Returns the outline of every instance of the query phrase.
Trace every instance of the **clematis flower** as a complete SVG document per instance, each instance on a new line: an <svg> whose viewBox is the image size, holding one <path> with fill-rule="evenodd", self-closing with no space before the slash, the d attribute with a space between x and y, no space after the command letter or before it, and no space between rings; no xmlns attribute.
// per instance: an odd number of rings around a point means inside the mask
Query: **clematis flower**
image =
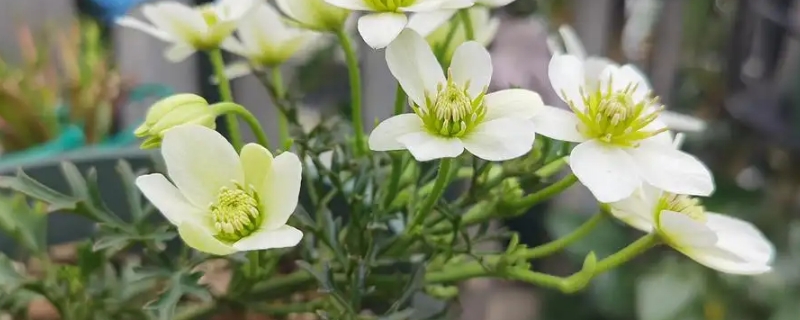
<svg viewBox="0 0 800 320"><path fill-rule="evenodd" d="M290 18L297 23L300 27L316 31L325 32L335 32L341 29L352 12L346 9L331 5L322 0L276 0L276 4L281 11Z"/></svg>
<svg viewBox="0 0 800 320"><path fill-rule="evenodd" d="M408 19L404 12L436 12L442 10L449 11L469 7L474 4L474 0L324 0L330 4L345 9L371 12L358 19L358 30L365 42L374 49L384 48L396 38L407 25ZM443 22L448 19L438 20L442 18L434 14L420 19L434 19Z"/></svg>
<svg viewBox="0 0 800 320"><path fill-rule="evenodd" d="M462 44L455 52L446 77L429 46L421 36L411 29L406 29L387 47L386 58L389 69L407 94L414 113L397 115L380 123L370 135L369 142L371 150L382 151L407 149L419 161L459 156L466 149L474 155L485 160L496 161L508 160L526 154L532 147L535 134L528 121L543 105L541 98L534 92L515 88L486 94L492 73L491 57L484 47L473 41Z"/></svg>
<svg viewBox="0 0 800 320"><path fill-rule="evenodd" d="M533 122L537 133L559 140L580 143L570 152L569 163L572 171L600 202L614 202L627 197L644 182L673 193L705 196L711 194L715 188L710 171L698 159L675 148L665 125L658 119L661 108L656 99L652 97L649 86L643 76L635 69L629 66L608 65L603 69L597 69L595 65L584 62L572 55L553 55L549 65L549 78L554 89L571 108L572 112L553 107L546 107L534 117Z"/></svg>
<svg viewBox="0 0 800 320"><path fill-rule="evenodd" d="M177 226L180 237L188 245L200 251L217 255L227 255L235 252L290 247L297 245L303 236L302 232L286 224L298 203L302 167L298 157L292 153L285 152L274 158L268 150L257 144L246 144L238 155L224 137L215 131L199 125L184 125L169 130L164 136L162 143L162 153L171 182L160 174L143 175L136 179L136 185L150 202L173 224Z"/></svg>
<svg viewBox="0 0 800 320"><path fill-rule="evenodd" d="M165 52L166 58L174 63L182 61L198 50L209 50L219 48L228 48L231 44L229 37L236 29L240 20L246 16L256 4L255 0L221 0L215 3L195 7L191 7L176 1L164 1L142 5L142 12L152 25L128 16L117 19L116 23L122 26L142 31L172 45Z"/></svg>
<svg viewBox="0 0 800 320"><path fill-rule="evenodd" d="M609 205L611 214L635 228L649 233L656 232L665 243L699 263L725 273L754 275L770 271L775 254L774 246L770 242L757 228L748 222L733 217L706 211L699 199L688 196L665 192L648 185L645 185L628 198Z"/></svg>
<svg viewBox="0 0 800 320"><path fill-rule="evenodd" d="M606 65L616 64L611 60L605 57L589 56L588 55L580 39L572 28L567 25L562 25L558 30L560 35L561 41L563 41L566 54L574 56L583 61L586 70L602 70ZM685 132L700 132L706 130L707 124L704 120L692 116L666 110L661 110L659 117L659 121L665 123L667 127L673 130ZM550 51L554 54L564 54L558 39L554 37L548 37L548 44ZM631 68L641 73L634 65L627 65ZM645 76L644 78L648 88L651 87Z"/></svg>
<svg viewBox="0 0 800 320"><path fill-rule="evenodd" d="M245 58L249 61L233 64L227 67L227 72L239 76L250 72L254 69L260 69L276 67L293 57L322 34L300 29L288 24L272 6L266 3L258 3L253 12L241 20L238 30L238 40L234 37L226 49Z"/></svg>
<svg viewBox="0 0 800 320"><path fill-rule="evenodd" d="M450 61L456 48L467 41L466 31L461 23L458 19L452 19L443 21L435 24L436 20L424 19L425 14L415 14L410 17L407 27L414 30L424 37L433 48L439 48L446 46L443 57L444 61ZM500 22L498 18L491 17L490 8L483 6L475 6L467 9L473 25L474 40L484 46L488 46L494 38L499 28ZM448 43L448 36L452 28L455 28L452 35Z"/></svg>

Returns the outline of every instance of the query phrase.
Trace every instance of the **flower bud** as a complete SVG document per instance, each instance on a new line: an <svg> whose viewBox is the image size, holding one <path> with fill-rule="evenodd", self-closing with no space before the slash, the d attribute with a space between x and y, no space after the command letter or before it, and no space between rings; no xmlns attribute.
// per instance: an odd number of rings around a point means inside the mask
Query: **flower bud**
<svg viewBox="0 0 800 320"><path fill-rule="evenodd" d="M140 147L144 149L156 148L160 146L164 133L168 130L177 126L185 124L195 124L214 129L215 125L216 114L212 110L205 99L197 95L191 94L178 94L163 99L152 105L146 116L145 121L134 133L137 137L146 138Z"/></svg>

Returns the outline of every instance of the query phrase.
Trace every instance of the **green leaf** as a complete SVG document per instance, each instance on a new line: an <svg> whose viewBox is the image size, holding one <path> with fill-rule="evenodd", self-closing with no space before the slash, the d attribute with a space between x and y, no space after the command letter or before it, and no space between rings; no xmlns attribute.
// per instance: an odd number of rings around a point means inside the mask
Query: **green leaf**
<svg viewBox="0 0 800 320"><path fill-rule="evenodd" d="M117 164L115 168L122 181L127 201L133 221L141 221L145 216L142 204L142 196L138 188L136 187L135 182L136 175L127 161L121 160Z"/></svg>
<svg viewBox="0 0 800 320"><path fill-rule="evenodd" d="M69 185L73 195L77 198L82 199L87 199L89 195L88 194L88 188L85 180L83 176L78 169L73 163L69 162L61 162L61 170L64 175L66 180Z"/></svg>
<svg viewBox="0 0 800 320"><path fill-rule="evenodd" d="M31 207L24 195L20 194L16 194L12 196L0 196L0 228L20 245L33 253L40 253L46 251L46 241L47 217L46 213Z"/></svg>
<svg viewBox="0 0 800 320"><path fill-rule="evenodd" d="M0 188L10 189L24 194L34 199L47 203L49 211L67 210L71 210L75 208L79 200L74 197L63 194L52 189L31 178L20 169L15 177L4 176L0 178Z"/></svg>
<svg viewBox="0 0 800 320"><path fill-rule="evenodd" d="M696 299L700 297L703 290L701 275L691 272L685 272L691 270L684 268L667 268L669 269L646 275L640 278L636 286L637 296L636 297L638 320L671 320L693 305Z"/></svg>
<svg viewBox="0 0 800 320"><path fill-rule="evenodd" d="M199 272L180 271L172 274L168 279L168 283L165 286L166 290L159 295L156 299L147 303L144 307L152 312L157 319L162 320L168 320L172 319L178 304L184 296L188 295L199 299L203 301L210 301L212 297L208 289L203 286L198 284L198 281L203 274Z"/></svg>
<svg viewBox="0 0 800 320"><path fill-rule="evenodd" d="M26 278L16 270L13 264L13 261L9 259L6 255L0 253L0 292L9 293L13 293L20 287Z"/></svg>

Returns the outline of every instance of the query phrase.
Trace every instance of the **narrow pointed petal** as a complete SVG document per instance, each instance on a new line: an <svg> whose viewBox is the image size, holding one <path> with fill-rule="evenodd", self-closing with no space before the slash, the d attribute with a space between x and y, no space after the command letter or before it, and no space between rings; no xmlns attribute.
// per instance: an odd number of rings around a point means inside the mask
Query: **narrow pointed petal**
<svg viewBox="0 0 800 320"><path fill-rule="evenodd" d="M178 63L183 61L196 52L196 50L191 46L187 44L181 43L177 43L169 47L165 52L165 58L169 61L174 63Z"/></svg>
<svg viewBox="0 0 800 320"><path fill-rule="evenodd" d="M245 185L260 191L271 172L273 160L273 156L269 150L258 144L252 143L248 143L240 150L240 159L243 170ZM261 196L265 198L266 194Z"/></svg>
<svg viewBox="0 0 800 320"><path fill-rule="evenodd" d="M203 225L189 222L185 222L178 226L178 231L181 238L187 245L199 251L215 255L228 255L236 252L237 250L229 245L222 242L214 237L211 231Z"/></svg>
<svg viewBox="0 0 800 320"><path fill-rule="evenodd" d="M272 167L262 190L262 198L266 216L264 218L262 228L272 230L280 227L286 223L295 210L298 203L301 184L302 172L302 165L298 157L294 154L290 152L284 152L276 157L272 163Z"/></svg>
<svg viewBox="0 0 800 320"><path fill-rule="evenodd" d="M471 153L479 158L490 161L503 161L513 159L527 154L532 148L535 138L535 133L530 123L523 119L507 118L506 117L482 123L466 136L462 140L465 148Z"/></svg>
<svg viewBox="0 0 800 320"><path fill-rule="evenodd" d="M703 120L692 116L670 111L662 111L658 119L663 122L672 130L684 132L703 132L707 127L707 123Z"/></svg>
<svg viewBox="0 0 800 320"><path fill-rule="evenodd" d="M405 146L398 142L398 138L407 134L415 132L424 132L422 120L415 114L402 114L390 118L380 123L370 134L368 143L371 150L376 151L389 151L405 149Z"/></svg>
<svg viewBox="0 0 800 320"><path fill-rule="evenodd" d="M181 3L173 1L163 1L152 5L143 7L142 12L150 21L160 29L180 38L186 42L200 35L204 34L208 31L208 27L201 14L197 11Z"/></svg>
<svg viewBox="0 0 800 320"><path fill-rule="evenodd" d="M387 47L385 54L388 67L391 72L400 84L411 100L418 105L422 106L426 106L425 93L435 94L437 89L437 84L445 82L445 76L437 60L428 43L418 34L414 30L406 29L397 37L398 38Z"/></svg>
<svg viewBox="0 0 800 320"><path fill-rule="evenodd" d="M433 11L416 13L410 16L408 23L406 27L415 31L425 38L438 28L446 23L449 19L455 15L456 10L439 10L437 11Z"/></svg>
<svg viewBox="0 0 800 320"><path fill-rule="evenodd" d="M116 20L116 24L125 27L141 31L159 39L166 42L171 42L176 41L170 34L155 27L151 25L134 18L128 17L121 17Z"/></svg>
<svg viewBox="0 0 800 320"><path fill-rule="evenodd" d="M384 13L374 13L363 16L358 20L358 30L365 42L373 49L382 49L389 45L403 30L408 21L406 15L402 13L395 13L388 12Z"/></svg>
<svg viewBox="0 0 800 320"><path fill-rule="evenodd" d="M479 4L490 7L494 7L495 8L504 6L509 4L517 0L476 0L476 3Z"/></svg>
<svg viewBox="0 0 800 320"><path fill-rule="evenodd" d="M144 196L160 211L169 222L176 226L181 224L186 221L199 221L205 212L199 208L191 204L179 190L161 174L150 174L137 177L135 183Z"/></svg>
<svg viewBox="0 0 800 320"><path fill-rule="evenodd" d="M554 55L549 62L548 71L550 82L554 90L564 101L573 103L582 108L582 100L580 86L584 84L584 71L582 63L577 57L570 55Z"/></svg>
<svg viewBox="0 0 800 320"><path fill-rule="evenodd" d="M329 4L342 8L350 10L370 11L373 9L363 0L324 0ZM296 0L289 0L292 1L298 1Z"/></svg>
<svg viewBox="0 0 800 320"><path fill-rule="evenodd" d="M236 250L243 251L264 250L269 249L295 247L303 238L303 233L299 230L290 226L285 225L277 229L260 229L249 236L241 239L232 245Z"/></svg>
<svg viewBox="0 0 800 320"><path fill-rule="evenodd" d="M569 163L573 172L584 185L589 189L599 202L607 203L619 201L631 195L642 183L635 170L635 164L629 155L620 149L606 146L594 140L590 140L582 143L575 147L570 154Z"/></svg>
<svg viewBox="0 0 800 320"><path fill-rule="evenodd" d="M433 135L425 131L406 134L397 139L399 143L406 147L412 155L417 161L422 162L443 158L451 158L456 157L463 153L464 147L461 141L455 138L445 138Z"/></svg>
<svg viewBox="0 0 800 320"><path fill-rule="evenodd" d="M488 51L479 43L475 41L468 41L459 46L456 50L449 68L454 81L461 86L469 83L467 90L471 97L476 97L488 87L493 73L492 59Z"/></svg>
<svg viewBox="0 0 800 320"><path fill-rule="evenodd" d="M221 187L233 187L235 183L243 181L243 172L238 155L229 142L219 133L211 129L197 125L182 125L167 131L163 138L161 151L170 177L181 192L196 206L203 208L214 202Z"/></svg>
<svg viewBox="0 0 800 320"><path fill-rule="evenodd" d="M558 28L558 32L560 33L567 54L572 55L580 59L587 59L587 54L581 40L578 36L574 29L568 25L563 25Z"/></svg>
<svg viewBox="0 0 800 320"><path fill-rule="evenodd" d="M543 106L534 116L531 120L535 131L540 134L553 139L570 142L583 142L587 139L579 132L580 121L574 113L550 106Z"/></svg>
<svg viewBox="0 0 800 320"><path fill-rule="evenodd" d="M652 185L669 192L679 194L709 196L715 189L713 177L709 169L699 160L693 156L669 146L665 146L655 143L641 143L639 147L626 149L627 152L635 162L634 166L645 181Z"/></svg>
<svg viewBox="0 0 800 320"><path fill-rule="evenodd" d="M531 119L545 107L541 97L535 92L523 89L508 89L487 94L484 98L484 102L487 108L487 112L483 121L489 121L502 118Z"/></svg>

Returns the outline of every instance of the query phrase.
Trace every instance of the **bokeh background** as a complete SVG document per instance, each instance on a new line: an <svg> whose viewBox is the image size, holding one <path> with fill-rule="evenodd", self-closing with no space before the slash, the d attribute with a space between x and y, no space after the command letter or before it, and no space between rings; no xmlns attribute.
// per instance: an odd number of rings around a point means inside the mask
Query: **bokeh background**
<svg viewBox="0 0 800 320"><path fill-rule="evenodd" d="M462 319L521 320L800 320L800 200L800 41L800 0L519 0L495 13L503 21L491 49L495 66L493 85L498 88L517 86L539 91L547 104L559 104L545 75L550 54L546 41L563 23L574 27L590 55L607 56L619 62L636 64L649 75L655 92L670 109L706 120L707 130L687 135L686 149L702 158L715 172L718 192L704 202L709 210L731 214L753 221L776 245L779 252L773 273L756 277L726 276L707 269L669 250L656 250L625 266L601 276L583 293L565 295L520 284L481 279L466 283L457 310ZM0 59L6 65L22 64L26 58L19 28L29 28L36 39L37 35L71 28L79 15L89 17L98 23L101 42L123 80L138 84L154 84L175 92L194 92L216 100L214 87L209 83L210 67L198 56L176 65L162 59L163 44L142 32L113 26L114 17L125 12L140 16L133 0L0 0ZM342 113L341 103L347 96L346 70L333 48L322 48L310 61L285 67L285 75L309 94L303 98L308 121ZM497 228L507 227L519 232L531 246L571 231L597 210L595 202L582 187L574 187L555 201L534 209L523 217L496 223ZM606 221L587 238L559 256L538 262L535 267L564 276L576 270L590 249L602 257L628 244L638 233L613 221ZM362 45L360 52L365 88L364 119L383 119L391 113L395 84L381 53ZM258 115L272 137L278 137L273 108L259 80L249 77L233 81L235 99ZM127 128L142 120L152 96L118 102L108 127ZM0 98L0 132L11 132L14 115L32 111ZM0 72L0 88L16 79ZM3 170L30 163L6 165ZM46 52L60 50L55 45Z"/></svg>

